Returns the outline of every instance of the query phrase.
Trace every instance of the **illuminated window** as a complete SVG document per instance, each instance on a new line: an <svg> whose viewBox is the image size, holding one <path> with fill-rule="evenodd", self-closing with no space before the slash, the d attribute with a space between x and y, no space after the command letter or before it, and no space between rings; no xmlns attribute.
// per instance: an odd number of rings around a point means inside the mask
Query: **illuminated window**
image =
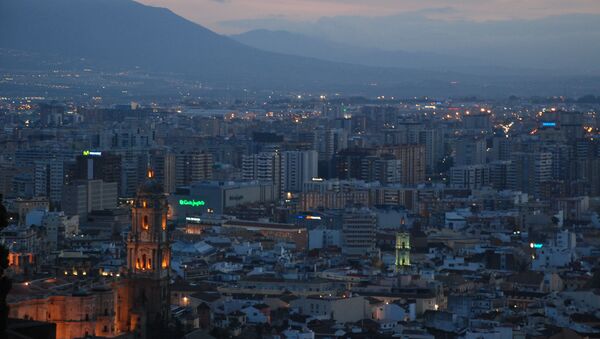
<svg viewBox="0 0 600 339"><path fill-rule="evenodd" d="M144 230L148 230L149 228L149 220L147 215L145 215L144 217L143 215L142 222L142 227Z"/></svg>
<svg viewBox="0 0 600 339"><path fill-rule="evenodd" d="M162 221L162 229L165 230L166 230L167 225L166 220L166 216L163 216Z"/></svg>
<svg viewBox="0 0 600 339"><path fill-rule="evenodd" d="M161 266L162 266L163 270L164 269L168 267L168 256L166 253L163 257Z"/></svg>
<svg viewBox="0 0 600 339"><path fill-rule="evenodd" d="M144 199L144 201L142 201L142 207L145 208L147 207L147 203Z"/></svg>

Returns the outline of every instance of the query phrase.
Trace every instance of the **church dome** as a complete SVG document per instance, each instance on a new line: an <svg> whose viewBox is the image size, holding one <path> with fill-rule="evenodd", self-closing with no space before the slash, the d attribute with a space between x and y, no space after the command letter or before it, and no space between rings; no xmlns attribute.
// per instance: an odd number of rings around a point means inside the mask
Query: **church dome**
<svg viewBox="0 0 600 339"><path fill-rule="evenodd" d="M138 191L138 195L159 194L163 194L164 190L162 184L154 177L154 173L152 170L148 170L147 177L143 184L139 186Z"/></svg>

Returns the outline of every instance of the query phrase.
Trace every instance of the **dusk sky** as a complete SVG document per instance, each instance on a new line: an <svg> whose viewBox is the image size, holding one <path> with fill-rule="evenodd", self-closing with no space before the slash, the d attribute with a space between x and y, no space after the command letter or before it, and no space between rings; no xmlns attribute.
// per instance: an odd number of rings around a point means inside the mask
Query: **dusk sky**
<svg viewBox="0 0 600 339"><path fill-rule="evenodd" d="M457 19L481 21L542 18L548 16L579 13L600 14L600 1L596 0L476 0L453 1L443 0L284 0L139 0L145 4L169 8L176 13L221 33L236 33L249 29L260 28L265 19L271 19L297 21L309 21L332 16L385 16L417 11L430 11L429 18ZM242 24L235 24L238 20Z"/></svg>

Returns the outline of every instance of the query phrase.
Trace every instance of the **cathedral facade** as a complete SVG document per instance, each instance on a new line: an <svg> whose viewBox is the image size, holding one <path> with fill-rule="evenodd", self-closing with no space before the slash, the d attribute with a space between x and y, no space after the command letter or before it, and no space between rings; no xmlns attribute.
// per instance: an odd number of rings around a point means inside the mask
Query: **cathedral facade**
<svg viewBox="0 0 600 339"><path fill-rule="evenodd" d="M161 186L154 179L150 170L147 181L139 188L132 209L132 226L126 242L126 263L119 275L119 280L100 284L92 277L75 280L54 277L16 285L9 301L11 318L25 319L56 323L56 339L66 339L83 337L91 335L109 337L130 333L137 338L153 338L159 336L161 331L169 322L170 310L170 292L169 288L170 276L171 253L167 220L168 204Z"/></svg>

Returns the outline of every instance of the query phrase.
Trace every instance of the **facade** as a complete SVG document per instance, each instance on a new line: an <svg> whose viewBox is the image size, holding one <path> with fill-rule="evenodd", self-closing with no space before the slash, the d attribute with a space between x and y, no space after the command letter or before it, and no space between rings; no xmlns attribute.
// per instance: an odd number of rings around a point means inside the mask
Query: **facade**
<svg viewBox="0 0 600 339"><path fill-rule="evenodd" d="M404 232L397 232L396 235L395 247L396 253L395 264L396 270L400 270L406 267L406 266L410 266L410 233L402 231Z"/></svg>
<svg viewBox="0 0 600 339"><path fill-rule="evenodd" d="M61 159L50 159L52 160L40 161L36 161L34 169L34 196L44 196L49 198L50 202L54 205L60 205L62 197L62 187L64 183L65 172L64 163Z"/></svg>
<svg viewBox="0 0 600 339"><path fill-rule="evenodd" d="M277 192L281 192L281 178L282 174L281 167L281 158L279 152L261 152L257 154L245 155L242 158L242 179L248 181L255 181L273 183L274 187Z"/></svg>
<svg viewBox="0 0 600 339"><path fill-rule="evenodd" d="M536 152L532 153L516 152L511 155L511 166L508 175L508 184L510 188L537 196L542 194L544 184L550 182L552 178L552 154L547 152Z"/></svg>
<svg viewBox="0 0 600 339"><path fill-rule="evenodd" d="M194 183L188 186L179 187L174 194L170 195L169 198L174 218L183 220L187 216L198 215L204 213L208 213L223 214L226 208L235 207L243 204L269 202L276 200L278 194L275 190L273 184L255 181L251 182L206 181Z"/></svg>
<svg viewBox="0 0 600 339"><path fill-rule="evenodd" d="M358 321L369 316L367 309L367 303L364 297L358 296L345 298L335 297L309 296L292 301L290 305L293 308L298 310L300 314L308 315L320 319L332 319L341 323L352 322Z"/></svg>
<svg viewBox="0 0 600 339"><path fill-rule="evenodd" d="M156 180L160 182L164 188L165 193L171 193L175 191L176 187L176 155L168 149L155 149L150 152L150 166L154 171Z"/></svg>
<svg viewBox="0 0 600 339"><path fill-rule="evenodd" d="M65 215L64 212L47 212L42 219L42 226L45 228L46 232L49 249L54 251L62 248L65 238L74 236L79 233L79 217L75 215L70 217Z"/></svg>
<svg viewBox="0 0 600 339"><path fill-rule="evenodd" d="M382 154L389 153L395 156L396 159L400 160L402 166L401 179L400 183L404 185L415 185L425 181L426 158L425 151L425 145L419 144L401 144L403 145L381 147L379 151Z"/></svg>
<svg viewBox="0 0 600 339"><path fill-rule="evenodd" d="M486 140L482 138L465 137L459 139L455 141L454 160L454 165L458 166L481 165L486 163Z"/></svg>
<svg viewBox="0 0 600 339"><path fill-rule="evenodd" d="M167 227L167 218L168 204L161 185L153 177L153 173L149 170L148 181L140 188L132 209L132 227L127 239L127 265L124 271L125 280L118 286L117 326L118 330L124 332L138 332L145 338L157 335L150 332L167 323L170 316L169 277L171 255L169 233Z"/></svg>
<svg viewBox="0 0 600 339"><path fill-rule="evenodd" d="M283 192L301 192L304 182L308 182L313 178L318 177L318 153L313 150L309 151L287 151L282 153L281 178Z"/></svg>
<svg viewBox="0 0 600 339"><path fill-rule="evenodd" d="M175 154L175 182L176 186L188 185L195 182L212 179L212 168L214 164L212 154L200 151L182 151Z"/></svg>
<svg viewBox="0 0 600 339"><path fill-rule="evenodd" d="M377 216L368 209L364 208L360 209L354 209L346 210L343 217L343 225L342 229L343 235L343 245L342 252L347 255L352 257L371 256L376 255L376 234Z"/></svg>
<svg viewBox="0 0 600 339"><path fill-rule="evenodd" d="M89 291L80 291L70 294L63 294L46 296L42 295L36 296L17 302L10 303L10 317L14 318L56 323L56 339L64 339L79 338L91 336L99 336L112 337L117 334L114 321L115 292L109 287L97 287Z"/></svg>
<svg viewBox="0 0 600 339"><path fill-rule="evenodd" d="M74 179L83 180L90 180L94 179L101 180L108 182L120 183L121 179L121 157L118 155L106 152L84 151L82 155L77 156L75 167Z"/></svg>
<svg viewBox="0 0 600 339"><path fill-rule="evenodd" d="M108 183L101 180L77 180L63 187L64 203L63 209L67 215L71 216L75 215L79 215L82 219L86 217L89 212L109 209L113 209L117 207L117 197L118 185L116 182Z"/></svg>
<svg viewBox="0 0 600 339"><path fill-rule="evenodd" d="M106 284L97 281L85 280L85 276L92 273L89 269L73 271L72 279L83 278L77 284L57 278L41 279L31 283L27 282L14 286L9 302L10 308L10 317L56 323L56 339L68 339L92 336L111 337L127 333L133 333L140 338L155 338L159 336L159 329L166 325L170 316L169 283L169 275L171 255L169 231L166 226L168 205L161 186L150 178L139 190L132 211L132 228L127 238L127 256L126 265L120 274L122 278ZM61 215L56 215L52 223L62 220ZM70 273L65 270L65 280Z"/></svg>
<svg viewBox="0 0 600 339"><path fill-rule="evenodd" d="M479 189L490 184L490 167L486 165L470 165L466 166L462 166L452 167L450 171L450 184L452 187L463 188L475 189Z"/></svg>

